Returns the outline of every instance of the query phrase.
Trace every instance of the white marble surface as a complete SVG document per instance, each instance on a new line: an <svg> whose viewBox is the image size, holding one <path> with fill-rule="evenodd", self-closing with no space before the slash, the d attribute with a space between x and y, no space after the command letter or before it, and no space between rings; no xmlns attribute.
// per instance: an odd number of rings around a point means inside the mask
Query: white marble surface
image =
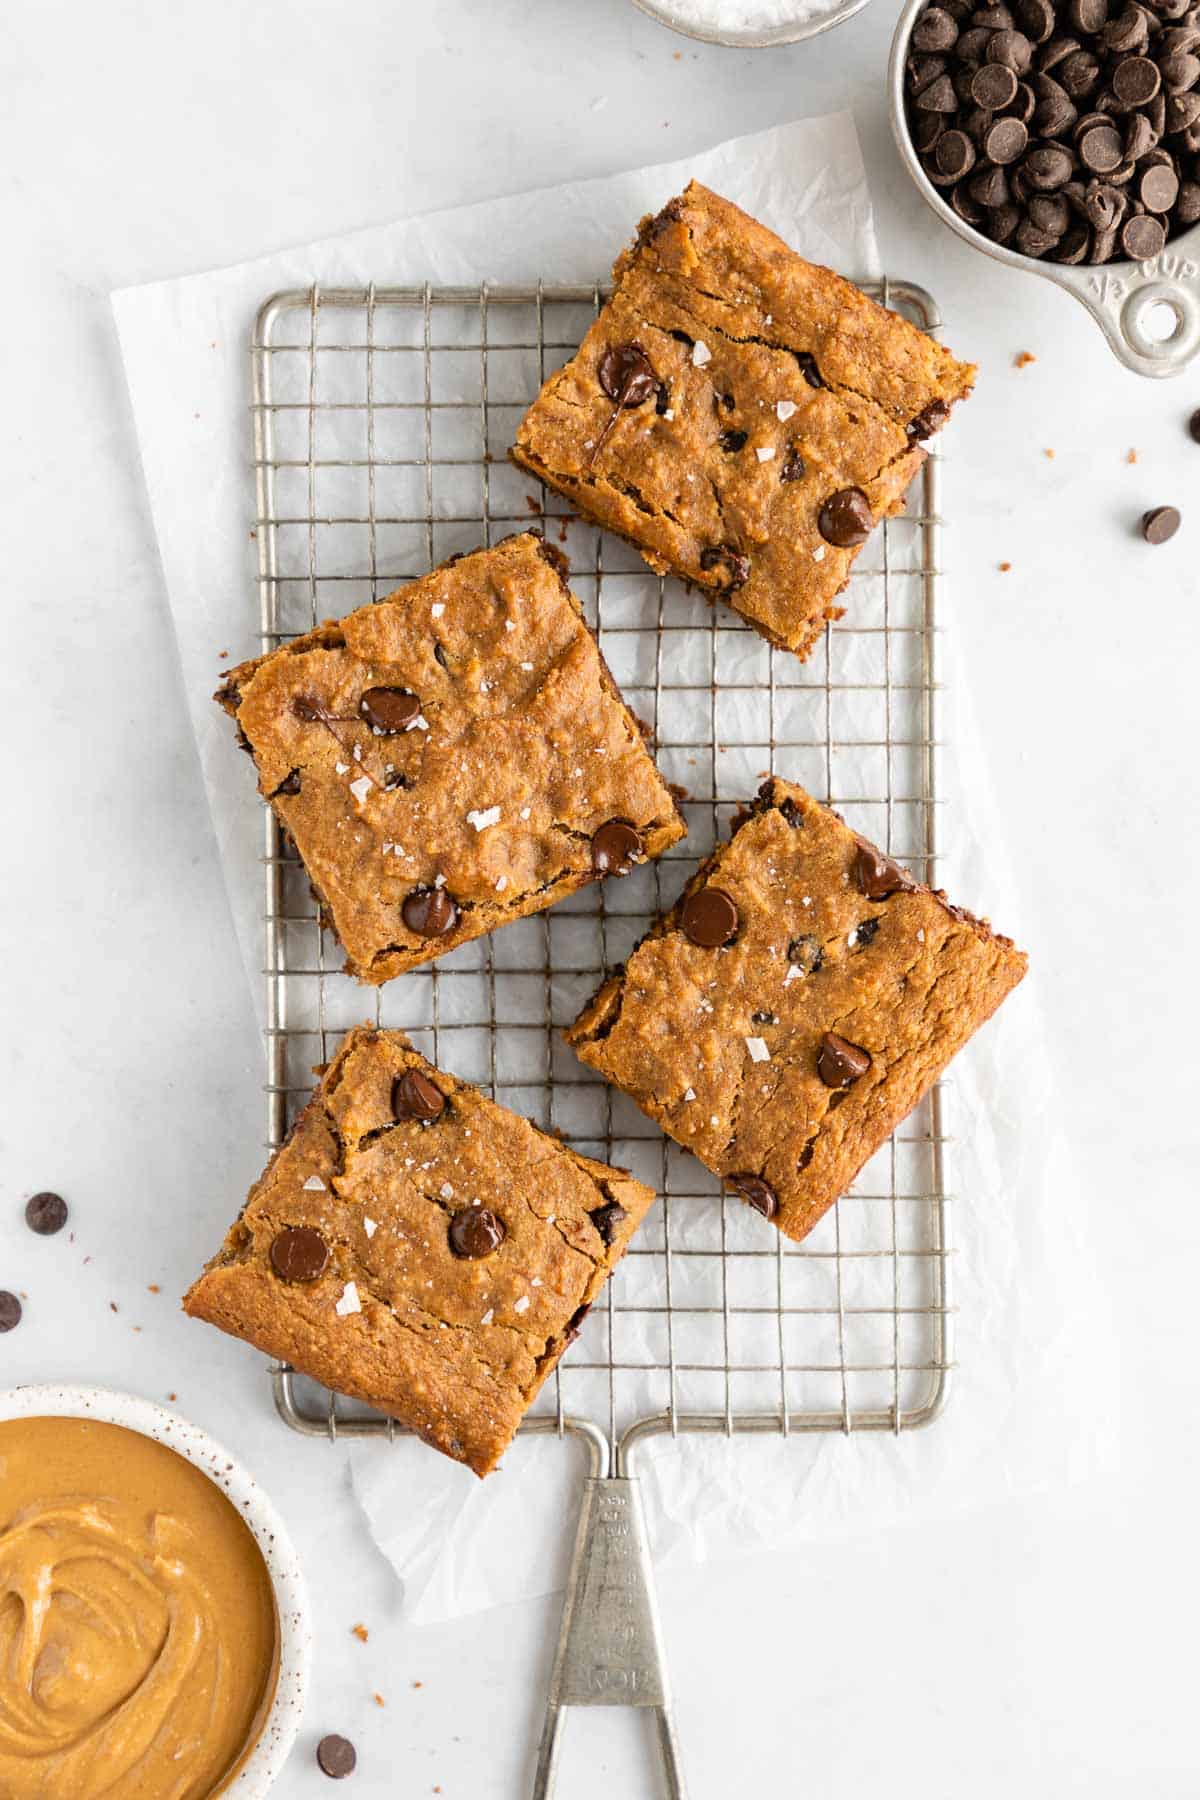
<svg viewBox="0 0 1200 1800"><path fill-rule="evenodd" d="M953 1522L662 1580L660 1597L694 1799L782 1791L853 1795L1180 1797L1196 1792L1200 1763L1193 1730L1196 1476L1193 1299L1199 1274L1194 937L1200 878L1193 767L1199 452L1184 431L1200 375L1159 387L1120 371L1073 302L972 256L925 213L892 158L881 89L891 10L883 0L812 46L730 54L673 40L622 0L316 4L28 3L8 9L0 52L0 216L7 223L1 497L12 652L3 665L6 857L0 1284L27 1291L26 1320L0 1347L3 1381L88 1379L166 1396L228 1440L266 1480L310 1562L322 1633L311 1722L280 1800L328 1792L309 1758L317 1730L344 1730L363 1753L353 1793L507 1797L525 1793L558 1603L537 1603L423 1631L399 1627L389 1572L356 1530L341 1452L300 1445L273 1425L261 1379L237 1345L197 1340L173 1301L260 1158L253 1028L206 820L106 297L110 289L389 217L664 158L787 117L853 105L864 142L888 266L936 288L958 343L983 363L979 395L958 426L953 573L958 656L980 729L996 747L994 778L1109 1302L1089 1322L1098 1344L1116 1336L1119 1376L1094 1392L1095 1416L1118 1421L1122 1458L1115 1478ZM571 1720L563 1787L579 1800L654 1792L644 1739L627 1717L592 1713ZM19 1205L43 1185L72 1199L76 1242L30 1238ZM1150 551L1130 531L1142 508L1180 503L1187 523L1172 546Z"/></svg>

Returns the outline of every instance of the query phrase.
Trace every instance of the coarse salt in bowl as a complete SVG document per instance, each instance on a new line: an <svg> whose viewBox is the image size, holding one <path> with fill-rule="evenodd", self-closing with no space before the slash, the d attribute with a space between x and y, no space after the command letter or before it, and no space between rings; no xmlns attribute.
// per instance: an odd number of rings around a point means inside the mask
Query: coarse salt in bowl
<svg viewBox="0 0 1200 1800"><path fill-rule="evenodd" d="M680 33L697 40L729 47L762 48L792 43L817 35L858 13L868 0L662 0L634 0L634 4L646 15Z"/></svg>

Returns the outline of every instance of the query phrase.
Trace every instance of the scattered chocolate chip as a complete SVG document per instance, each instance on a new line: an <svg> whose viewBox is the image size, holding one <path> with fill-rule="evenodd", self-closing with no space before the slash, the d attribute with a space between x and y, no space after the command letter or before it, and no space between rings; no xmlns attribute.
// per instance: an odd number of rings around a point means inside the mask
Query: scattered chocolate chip
<svg viewBox="0 0 1200 1800"><path fill-rule="evenodd" d="M741 588L749 578L751 566L749 557L739 551L732 544L723 543L707 547L701 551L699 562L701 569L706 571L722 567L727 573L726 588L731 592Z"/></svg>
<svg viewBox="0 0 1200 1800"><path fill-rule="evenodd" d="M617 1228L629 1217L627 1210L615 1201L610 1201L588 1214L605 1246L612 1246Z"/></svg>
<svg viewBox="0 0 1200 1800"><path fill-rule="evenodd" d="M818 939L814 936L806 934L792 939L789 943L787 953L789 964L798 967L807 975L816 974L823 965L823 949Z"/></svg>
<svg viewBox="0 0 1200 1800"><path fill-rule="evenodd" d="M744 448L749 434L743 430L726 430L719 435L718 442L720 449L729 454L735 454Z"/></svg>
<svg viewBox="0 0 1200 1800"><path fill-rule="evenodd" d="M642 346L635 341L607 347L600 357L597 366L598 379L606 395L622 408L638 407L658 389L658 379Z"/></svg>
<svg viewBox="0 0 1200 1800"><path fill-rule="evenodd" d="M725 1175L724 1181L739 1192L746 1203L767 1220L774 1218L778 1210L778 1197L769 1183L763 1177L750 1173Z"/></svg>
<svg viewBox="0 0 1200 1800"><path fill-rule="evenodd" d="M871 1057L866 1051L833 1032L826 1032L822 1038L817 1058L817 1072L822 1082L831 1089L847 1089L871 1067Z"/></svg>
<svg viewBox="0 0 1200 1800"><path fill-rule="evenodd" d="M835 547L852 548L865 542L875 523L866 494L857 486L836 491L823 503L818 516L818 527L822 536Z"/></svg>
<svg viewBox="0 0 1200 1800"><path fill-rule="evenodd" d="M780 482L791 482L802 478L805 473L805 465L802 456L796 444L791 444L782 462L780 470Z"/></svg>
<svg viewBox="0 0 1200 1800"><path fill-rule="evenodd" d="M307 1283L317 1280L325 1270L329 1260L329 1247L320 1232L309 1226L287 1227L276 1235L270 1246L270 1260L275 1271L282 1280L294 1283Z"/></svg>
<svg viewBox="0 0 1200 1800"><path fill-rule="evenodd" d="M732 899L724 890L714 887L703 887L690 894L682 907L681 926L688 939L698 947L709 949L722 947L732 939L738 929L739 919L738 909Z"/></svg>
<svg viewBox="0 0 1200 1800"><path fill-rule="evenodd" d="M25 1217L28 1227L36 1234L45 1236L54 1235L65 1226L68 1216L68 1206L62 1196L52 1191L43 1191L32 1196L25 1206Z"/></svg>
<svg viewBox="0 0 1200 1800"><path fill-rule="evenodd" d="M821 374L815 358L810 352L793 352L801 372L809 386L815 389L823 389L828 386Z"/></svg>
<svg viewBox="0 0 1200 1800"><path fill-rule="evenodd" d="M401 914L405 925L418 936L432 938L445 935L454 929L460 919L460 908L444 887L417 887L405 899L401 908Z"/></svg>
<svg viewBox="0 0 1200 1800"><path fill-rule="evenodd" d="M20 1323L23 1311L20 1299L9 1290L0 1290L0 1333L11 1331Z"/></svg>
<svg viewBox="0 0 1200 1800"><path fill-rule="evenodd" d="M437 1120L445 1110L446 1098L434 1082L419 1069L406 1069L393 1083L391 1099L393 1114L397 1120L412 1119L428 1123Z"/></svg>
<svg viewBox="0 0 1200 1800"><path fill-rule="evenodd" d="M1198 409L1191 414L1189 420L1188 429L1193 440L1200 445L1200 409Z"/></svg>
<svg viewBox="0 0 1200 1800"><path fill-rule="evenodd" d="M1163 506L1148 511L1143 515L1140 526L1141 535L1148 544L1157 545L1164 543L1174 536L1181 524L1181 512L1173 506Z"/></svg>
<svg viewBox="0 0 1200 1800"><path fill-rule="evenodd" d="M406 731L421 714L421 703L416 695L402 688L381 686L368 689L362 696L359 705L360 715L373 730L384 735L392 735Z"/></svg>
<svg viewBox="0 0 1200 1800"><path fill-rule="evenodd" d="M326 1776L335 1779L341 1779L350 1775L357 1766L357 1754L353 1744L341 1735L331 1734L323 1737L317 1745L316 1758L319 1767Z"/></svg>
<svg viewBox="0 0 1200 1800"><path fill-rule="evenodd" d="M605 822L594 834L591 841L591 860L593 868L601 875L610 874L625 875L629 873L635 860L645 854L641 836L635 827L626 820L617 818Z"/></svg>
<svg viewBox="0 0 1200 1800"><path fill-rule="evenodd" d="M467 1206L456 1211L450 1221L448 1232L449 1247L454 1255L462 1259L477 1260L485 1258L496 1252L505 1240L508 1231L502 1220L491 1209L481 1206Z"/></svg>

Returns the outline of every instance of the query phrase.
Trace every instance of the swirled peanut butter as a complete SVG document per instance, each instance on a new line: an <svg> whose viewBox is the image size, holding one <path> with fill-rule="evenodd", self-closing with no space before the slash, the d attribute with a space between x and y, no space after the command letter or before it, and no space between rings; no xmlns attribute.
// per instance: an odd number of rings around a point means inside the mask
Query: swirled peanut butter
<svg viewBox="0 0 1200 1800"><path fill-rule="evenodd" d="M0 1797L4 1800L205 1800L224 1791L260 1733L276 1681L278 1630L271 1580L254 1538L225 1495L198 1468L161 1444L115 1425L84 1419L48 1417L0 1421Z"/></svg>

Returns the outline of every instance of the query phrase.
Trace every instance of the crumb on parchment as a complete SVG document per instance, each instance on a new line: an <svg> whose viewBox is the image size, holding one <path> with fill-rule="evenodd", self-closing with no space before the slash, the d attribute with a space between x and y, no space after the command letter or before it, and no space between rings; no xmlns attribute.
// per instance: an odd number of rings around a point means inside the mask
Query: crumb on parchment
<svg viewBox="0 0 1200 1800"><path fill-rule="evenodd" d="M1022 351L1017 354L1014 359L1014 367L1022 369L1034 363L1037 359L1033 354L1027 351Z"/></svg>

